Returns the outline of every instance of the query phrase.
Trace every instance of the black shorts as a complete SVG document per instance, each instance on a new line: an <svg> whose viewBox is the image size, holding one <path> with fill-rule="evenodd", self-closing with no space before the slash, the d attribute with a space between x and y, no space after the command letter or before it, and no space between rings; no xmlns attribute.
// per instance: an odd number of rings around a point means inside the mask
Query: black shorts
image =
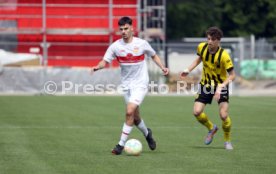
<svg viewBox="0 0 276 174"><path fill-rule="evenodd" d="M215 87L210 87L204 86L200 84L199 83L199 87L198 92L196 97L195 102L200 102L206 104L211 104L212 102L213 97L215 93L216 89ZM226 89L222 89L219 101L218 102L219 105L221 102L229 102L229 94L228 85Z"/></svg>

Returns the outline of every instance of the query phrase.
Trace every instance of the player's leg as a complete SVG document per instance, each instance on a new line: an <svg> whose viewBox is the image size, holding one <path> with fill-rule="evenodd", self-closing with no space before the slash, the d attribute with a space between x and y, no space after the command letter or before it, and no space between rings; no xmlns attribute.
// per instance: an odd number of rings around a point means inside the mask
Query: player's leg
<svg viewBox="0 0 276 174"><path fill-rule="evenodd" d="M119 143L115 147L112 151L112 153L117 155L121 154L126 141L127 141L128 137L131 132L133 128L134 122L134 115L136 108L137 110L138 105L130 102L127 104L126 111L126 119L122 129L122 133L121 134Z"/></svg>
<svg viewBox="0 0 276 174"><path fill-rule="evenodd" d="M148 145L151 150L155 150L156 148L156 142L153 137L152 132L152 130L146 126L146 125L142 118L141 120L139 109L139 107L137 107L137 108L134 115L135 115L134 118L134 123L137 127L144 135L147 141Z"/></svg>
<svg viewBox="0 0 276 174"><path fill-rule="evenodd" d="M208 145L212 142L214 134L216 133L218 129L216 125L213 124L205 113L203 112L206 105L207 104L211 104L214 93L212 92L212 88L200 85L200 90L196 99L195 100L194 109L193 113L194 115L200 123L204 125L208 130L208 133L205 139L205 144Z"/></svg>
<svg viewBox="0 0 276 174"><path fill-rule="evenodd" d="M205 139L205 144L208 145L212 142L214 135L217 131L218 130L217 126L213 124L205 113L203 112L205 107L205 104L200 102L195 102L194 107L194 115L198 121L199 122L203 125L208 129L208 133Z"/></svg>
<svg viewBox="0 0 276 174"><path fill-rule="evenodd" d="M126 110L126 120L123 126L121 135L119 143L115 147L112 151L112 153L117 155L121 154L126 141L127 141L128 137L131 132L133 128L134 122L134 117L136 109L137 109L142 102L147 92L147 88L139 88L135 89L131 89L124 91L124 95L125 101L127 105Z"/></svg>
<svg viewBox="0 0 276 174"><path fill-rule="evenodd" d="M133 128L134 122L134 115L135 111L138 107L138 105L130 102L130 103L127 104L126 111L126 119L124 124L123 127L120 140L119 143L119 145L124 146L126 141L127 141L128 137L131 132Z"/></svg>
<svg viewBox="0 0 276 174"><path fill-rule="evenodd" d="M205 113L203 112L206 105L204 103L198 102L196 101L194 104L194 106L193 113L196 118L198 121L199 122L206 127L209 131L213 129L214 125L213 124Z"/></svg>
<svg viewBox="0 0 276 174"><path fill-rule="evenodd" d="M209 131L213 129L214 127L213 123L210 121L208 117L204 111L206 104L211 104L212 102L213 95L211 92L211 88L205 87L207 86L199 85L199 90L197 96L195 100L193 111L193 114L199 122L205 126Z"/></svg>
<svg viewBox="0 0 276 174"><path fill-rule="evenodd" d="M233 148L233 147L231 143L230 135L231 131L231 124L232 126L231 120L228 114L229 103L227 102L221 102L219 105L219 109L220 117L222 121L222 126L224 133L225 149L230 150L234 149Z"/></svg>
<svg viewBox="0 0 276 174"><path fill-rule="evenodd" d="M126 140L124 139L127 139L128 135L131 131L133 127L134 126L128 126L125 121L122 128L122 130L120 138L119 143L113 148L112 153L116 155L120 155L122 152L124 147L124 143L122 143ZM126 108L129 102L130 92L130 90L126 89L128 90L124 90L123 92L126 105Z"/></svg>
<svg viewBox="0 0 276 174"><path fill-rule="evenodd" d="M136 110L135 109L134 119L134 123L137 127L143 134L145 137L148 135L148 130L146 125L145 124L144 120L142 118L141 120L139 108L138 106Z"/></svg>

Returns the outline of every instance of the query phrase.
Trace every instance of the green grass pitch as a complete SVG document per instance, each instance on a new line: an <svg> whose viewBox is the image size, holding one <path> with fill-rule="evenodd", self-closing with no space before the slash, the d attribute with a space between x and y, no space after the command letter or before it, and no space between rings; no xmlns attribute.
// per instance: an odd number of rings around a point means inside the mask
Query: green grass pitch
<svg viewBox="0 0 276 174"><path fill-rule="evenodd" d="M200 125L192 115L193 97L169 97L147 96L141 107L141 114L146 123L152 130L158 146L156 151L150 151L144 138L137 128L133 129L130 138L140 139L143 145L143 152L139 157L123 155L117 156L111 155L111 150L118 142L124 120L124 104L123 97L77 96L0 96L0 174L82 174L86 173L99 174L167 174L199 173L206 174L212 173L225 174L257 174L262 173L266 174L275 173L276 169L276 97L232 97L230 101L230 115L233 123L232 132L233 151L224 151L221 123L218 114L218 108L216 103L207 106L206 112L211 120L219 126L219 130L212 144L208 146L204 145L204 138L207 132L206 128Z"/></svg>

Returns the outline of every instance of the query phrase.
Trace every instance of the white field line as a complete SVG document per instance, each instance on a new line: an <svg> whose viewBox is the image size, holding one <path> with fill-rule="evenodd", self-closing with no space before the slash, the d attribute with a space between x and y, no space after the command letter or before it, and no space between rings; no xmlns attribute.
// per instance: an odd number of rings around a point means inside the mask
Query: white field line
<svg viewBox="0 0 276 174"><path fill-rule="evenodd" d="M120 129L120 126L0 126L0 129ZM249 126L245 126L243 127L232 127L232 129L245 130L276 130L276 126L274 127L263 127ZM152 126L156 129L198 129L202 127L183 126Z"/></svg>

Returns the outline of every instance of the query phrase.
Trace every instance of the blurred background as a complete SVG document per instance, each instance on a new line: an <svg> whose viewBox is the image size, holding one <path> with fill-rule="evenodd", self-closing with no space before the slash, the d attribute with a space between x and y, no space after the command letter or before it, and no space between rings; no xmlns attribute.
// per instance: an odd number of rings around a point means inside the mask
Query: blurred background
<svg viewBox="0 0 276 174"><path fill-rule="evenodd" d="M196 49L199 42L206 41L205 34L206 29L212 26L219 26L225 34L221 44L231 55L238 76L234 83L234 87L237 95L250 94L256 95L258 89L263 94L271 95L276 93L276 0L245 0L241 1L211 0L207 1L201 0L188 1L174 0L167 1L163 0L0 0L0 93L7 94L30 93L44 93L45 82L52 81L57 84L57 93L61 90L61 82L65 80L82 84L120 84L119 63L114 61L108 68L94 75L90 75L89 68L97 64L102 58L109 45L120 37L117 24L118 19L125 15L132 18L136 36L147 39L171 71L169 78L164 78L158 67L148 58L148 63L151 80L159 84L169 84L171 93L176 92L176 83L180 80L178 73L187 67L196 57ZM201 75L201 65L185 80L189 85L198 83Z"/></svg>

